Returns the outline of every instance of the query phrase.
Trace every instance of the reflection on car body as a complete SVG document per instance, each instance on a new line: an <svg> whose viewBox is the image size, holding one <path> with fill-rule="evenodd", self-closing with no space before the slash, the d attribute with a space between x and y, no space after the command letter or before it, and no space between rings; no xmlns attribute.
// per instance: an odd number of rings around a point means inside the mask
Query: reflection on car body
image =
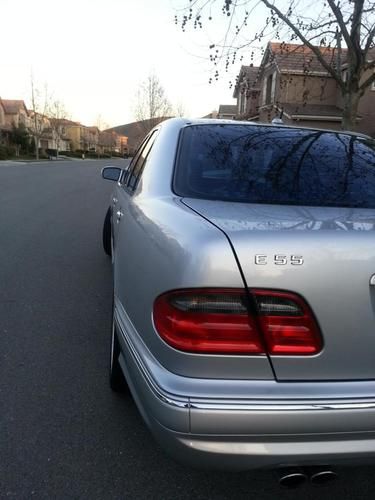
<svg viewBox="0 0 375 500"><path fill-rule="evenodd" d="M110 379L113 390L121 389L127 383L141 413L157 440L175 457L196 466L243 470L248 468L348 463L371 460L375 457L375 339L374 330L375 294L368 282L375 272L375 149L373 140L339 132L216 120L171 119L157 126L144 140L127 170L103 170L103 177L117 181L103 232L105 250L112 255L114 274L114 298Z"/></svg>

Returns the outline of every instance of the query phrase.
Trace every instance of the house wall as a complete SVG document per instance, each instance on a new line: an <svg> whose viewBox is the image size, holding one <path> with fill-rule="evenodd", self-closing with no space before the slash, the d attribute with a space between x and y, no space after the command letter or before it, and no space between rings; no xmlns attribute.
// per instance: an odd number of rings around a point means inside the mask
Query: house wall
<svg viewBox="0 0 375 500"><path fill-rule="evenodd" d="M310 104L317 104L336 105L337 97L337 83L331 78L308 75L288 74L283 74L278 76L276 94L278 102L283 103L298 103L302 104L307 102Z"/></svg>
<svg viewBox="0 0 375 500"><path fill-rule="evenodd" d="M13 127L13 123L16 127L19 127L21 123L22 124L26 126L27 125L28 117L26 110L22 109L20 109L17 113L13 114L6 114L6 112L4 117L5 121L5 125L9 127Z"/></svg>
<svg viewBox="0 0 375 500"><path fill-rule="evenodd" d="M250 90L249 92L248 90L247 107L247 115L251 117L257 115L259 111L259 101L260 91L258 90Z"/></svg>
<svg viewBox="0 0 375 500"><path fill-rule="evenodd" d="M308 120L295 120L288 118L284 113L283 120L285 125L297 126L309 128L327 129L336 130L341 130L341 123L336 121L330 121Z"/></svg>
<svg viewBox="0 0 375 500"><path fill-rule="evenodd" d="M357 128L358 131L369 135L375 138L375 89L368 88L361 100L359 104L358 113L361 117L361 119L358 123Z"/></svg>
<svg viewBox="0 0 375 500"><path fill-rule="evenodd" d="M2 106L0 103L0 126L5 125L5 114Z"/></svg>
<svg viewBox="0 0 375 500"><path fill-rule="evenodd" d="M260 91L256 89L248 89L246 82L240 84L237 95L237 113L235 118L248 117L254 116L258 114L259 103L259 99ZM240 106L243 101L244 105ZM243 107L244 111L240 112Z"/></svg>
<svg viewBox="0 0 375 500"><path fill-rule="evenodd" d="M17 128L19 125L19 118L17 114L5 114L5 125L8 127L12 127L14 124Z"/></svg>
<svg viewBox="0 0 375 500"><path fill-rule="evenodd" d="M360 100L358 108L358 113L361 117L356 127L356 131L367 134L375 138L375 86L373 85L365 91L364 95ZM336 105L341 108L343 107L343 101L342 96L340 91L338 91ZM371 74L371 69L364 74L362 81L368 78Z"/></svg>
<svg viewBox="0 0 375 500"><path fill-rule="evenodd" d="M280 113L276 107L277 106L271 105L267 105L269 106L261 106L259 109L259 121L262 123L271 123L272 119L280 115Z"/></svg>
<svg viewBox="0 0 375 500"><path fill-rule="evenodd" d="M258 111L259 115L259 122L268 123L272 121L272 119L279 115L275 105L281 101L281 77L277 69L275 64L268 64L265 68L260 84L261 88L258 101L259 105Z"/></svg>
<svg viewBox="0 0 375 500"><path fill-rule="evenodd" d="M78 126L71 126L67 125L66 128L66 135L69 139L71 142L71 149L74 151L78 149L80 149L80 127Z"/></svg>

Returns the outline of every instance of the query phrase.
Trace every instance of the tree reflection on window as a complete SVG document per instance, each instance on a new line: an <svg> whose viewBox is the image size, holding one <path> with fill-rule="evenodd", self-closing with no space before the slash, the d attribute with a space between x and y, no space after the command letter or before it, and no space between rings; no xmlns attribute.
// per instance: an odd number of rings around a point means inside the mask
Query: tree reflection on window
<svg viewBox="0 0 375 500"><path fill-rule="evenodd" d="M250 125L214 125L195 125L186 128L184 132L177 165L175 180L175 188L179 195L208 199L269 204L283 204L313 206L333 206L375 208L375 141L369 138L364 138L344 133L283 127Z"/></svg>

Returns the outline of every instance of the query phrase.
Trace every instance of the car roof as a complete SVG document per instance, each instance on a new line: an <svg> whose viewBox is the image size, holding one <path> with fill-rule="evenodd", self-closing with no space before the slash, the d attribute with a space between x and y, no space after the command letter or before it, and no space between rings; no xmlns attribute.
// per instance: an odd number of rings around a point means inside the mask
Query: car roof
<svg viewBox="0 0 375 500"><path fill-rule="evenodd" d="M261 127L280 128L294 130L307 130L348 135L368 139L373 139L369 136L362 133L351 131L327 129L311 127L306 127L294 125L265 123L235 120L202 118L171 118L159 124L164 127L169 123L180 124L181 128L192 125L229 125L233 126L240 125Z"/></svg>

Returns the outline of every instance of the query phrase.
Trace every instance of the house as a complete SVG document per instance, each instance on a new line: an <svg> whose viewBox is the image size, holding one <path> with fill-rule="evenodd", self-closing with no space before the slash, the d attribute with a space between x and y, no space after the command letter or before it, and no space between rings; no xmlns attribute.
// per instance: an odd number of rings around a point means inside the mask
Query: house
<svg viewBox="0 0 375 500"><path fill-rule="evenodd" d="M29 116L28 111L23 100L9 100L0 98L0 144L5 145L9 145L10 137L13 127L17 127L23 126L28 129L29 121Z"/></svg>
<svg viewBox="0 0 375 500"><path fill-rule="evenodd" d="M67 134L67 128L65 124L63 119L55 118L49 118L49 126L45 132L45 137L48 137L49 141L48 149L54 150L58 152L63 151L70 151L70 140Z"/></svg>
<svg viewBox="0 0 375 500"><path fill-rule="evenodd" d="M5 112L1 99L0 100L0 145L5 145L7 142L8 135L10 131L8 126L5 123Z"/></svg>
<svg viewBox="0 0 375 500"><path fill-rule="evenodd" d="M217 118L222 119L233 119L236 117L237 111L237 105L225 105L221 104L220 106L219 104L219 109L218 113Z"/></svg>
<svg viewBox="0 0 375 500"><path fill-rule="evenodd" d="M218 118L218 111L214 110L212 112L202 117L204 119L214 119Z"/></svg>
<svg viewBox="0 0 375 500"><path fill-rule="evenodd" d="M21 125L28 126L28 122L29 114L25 104L23 100L14 100L0 99L3 111L4 125L11 130L13 126L18 127Z"/></svg>
<svg viewBox="0 0 375 500"><path fill-rule="evenodd" d="M248 119L255 120L259 119L259 97L260 93L259 80L259 67L256 67L252 66L242 66L239 73L233 93L233 97L237 99L237 104L236 119Z"/></svg>
<svg viewBox="0 0 375 500"><path fill-rule="evenodd" d="M123 156L129 154L128 147L128 137L117 133L112 130L108 130L100 132L99 137L99 151L102 153L117 153Z"/></svg>
<svg viewBox="0 0 375 500"><path fill-rule="evenodd" d="M284 123L323 128L340 129L342 116L342 102L341 93L336 82L321 64L312 50L303 45L269 42L259 68L253 68L252 74L247 80L247 72L250 67L242 67L237 82L234 92L238 107L237 118L257 120L261 122L271 122L273 118L282 115ZM371 135L375 135L375 86L367 90L360 103L358 111L357 130ZM327 47L320 47L321 54L329 64L335 65L337 61L337 51ZM249 88L257 92L251 110L247 102ZM347 66L345 62L346 50L342 49L343 61L342 68L344 73ZM244 95L246 99L244 104Z"/></svg>
<svg viewBox="0 0 375 500"><path fill-rule="evenodd" d="M61 130L65 135L67 139L70 143L70 149L73 151L81 150L82 151L87 151L92 146L94 149L94 145L90 141L90 132L87 127L78 122L73 121L66 119L61 119L60 122Z"/></svg>
<svg viewBox="0 0 375 500"><path fill-rule="evenodd" d="M100 153L111 153L116 150L117 142L117 135L115 132L111 131L101 131L99 135L99 145L98 143Z"/></svg>
<svg viewBox="0 0 375 500"><path fill-rule="evenodd" d="M99 143L100 131L98 127L96 126L90 126L86 128L85 138L87 142L87 150L90 151L97 151Z"/></svg>
<svg viewBox="0 0 375 500"><path fill-rule="evenodd" d="M119 150L120 154L124 156L125 154L126 156L129 154L128 141L128 137L126 136L117 134L118 138Z"/></svg>

